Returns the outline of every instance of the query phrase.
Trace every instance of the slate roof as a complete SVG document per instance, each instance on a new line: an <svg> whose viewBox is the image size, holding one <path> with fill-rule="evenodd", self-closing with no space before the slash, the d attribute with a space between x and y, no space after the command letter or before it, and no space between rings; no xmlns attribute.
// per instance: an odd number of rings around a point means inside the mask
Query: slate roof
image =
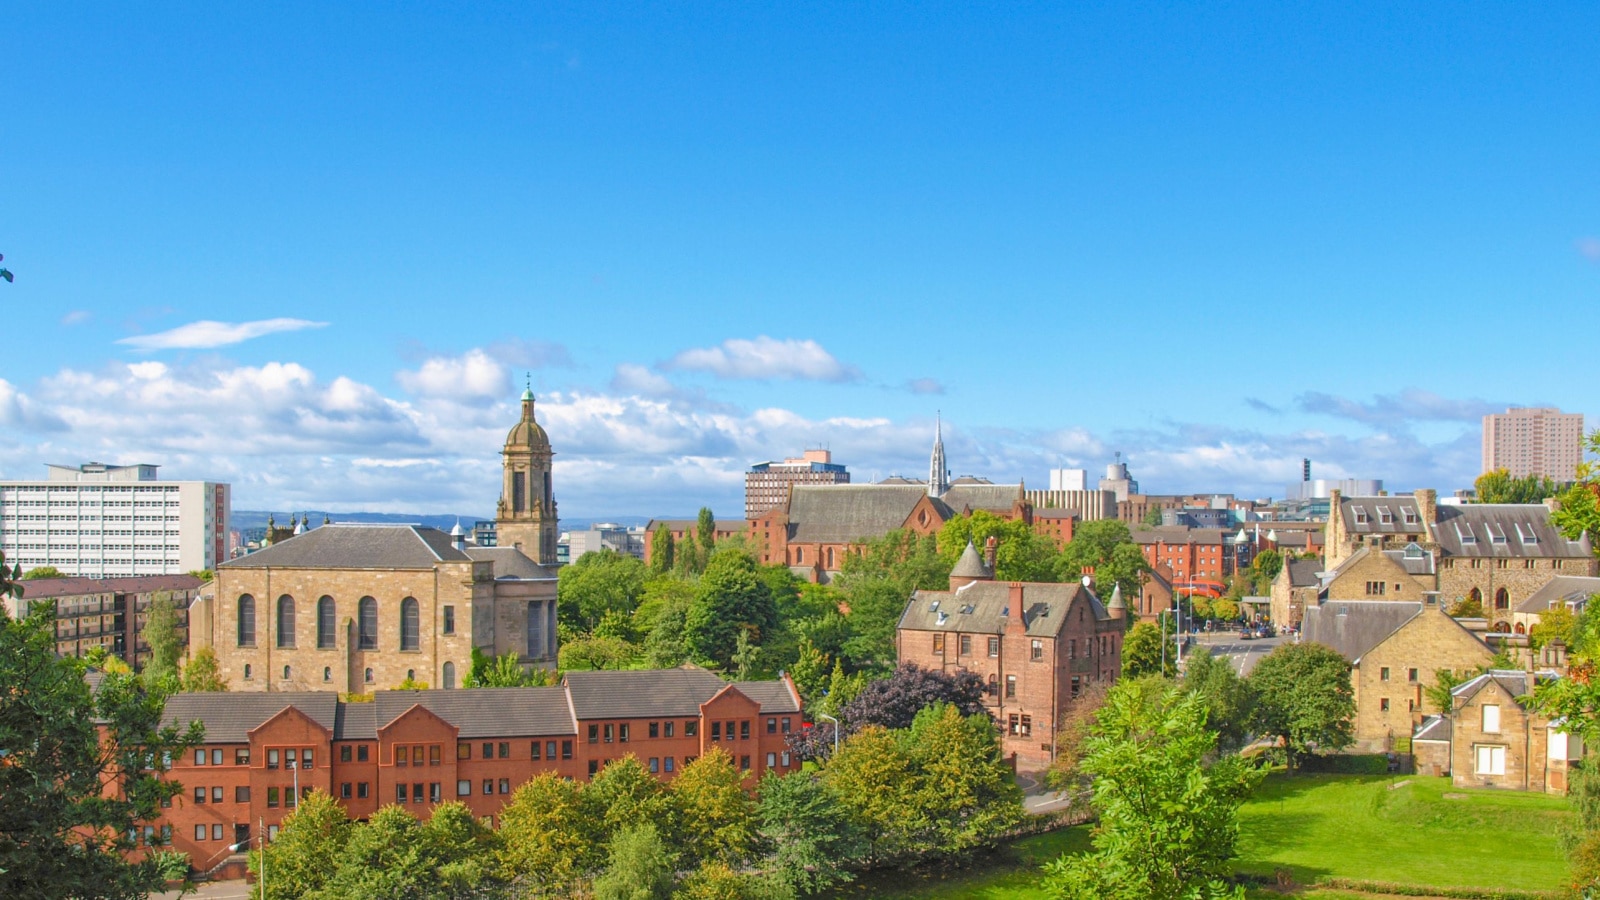
<svg viewBox="0 0 1600 900"><path fill-rule="evenodd" d="M1439 506L1438 521L1433 530L1434 538L1446 557L1540 558L1589 558L1592 554L1587 536L1578 541L1569 541L1550 521L1550 509L1542 504L1466 504L1457 506Z"/></svg>
<svg viewBox="0 0 1600 900"><path fill-rule="evenodd" d="M420 705L458 728L460 738L572 735L576 733L565 691L561 686L545 687L483 688L464 690L384 691L376 692L374 703L353 705L375 707L375 728L382 728L416 705ZM350 737L376 737L376 729L371 735L355 734Z"/></svg>
<svg viewBox="0 0 1600 900"><path fill-rule="evenodd" d="M1109 620L1109 613L1099 599L1080 583L1054 584L1026 584L1023 589L1023 610L1010 609L1010 584L978 581L952 591L918 591L913 594L898 624L901 629L924 631L950 631L1003 634L1010 616L1022 615L1028 635L1055 637L1066 621L1072 603L1081 597L1097 620Z"/></svg>
<svg viewBox="0 0 1600 900"><path fill-rule="evenodd" d="M1392 496L1357 497L1342 497L1339 510L1347 535L1378 534L1426 534L1426 524L1421 521L1420 509L1414 496L1396 495ZM1365 521L1358 521L1358 512L1365 513ZM1383 521L1386 510L1389 522Z"/></svg>
<svg viewBox="0 0 1600 900"><path fill-rule="evenodd" d="M1323 567L1323 563L1318 560L1288 560L1285 565L1289 573L1290 587L1306 587L1319 584L1320 580L1319 573Z"/></svg>
<svg viewBox="0 0 1600 900"><path fill-rule="evenodd" d="M1442 742L1446 743L1450 742L1452 735L1452 726L1451 721L1447 716L1435 714L1426 716L1414 732L1412 738L1413 742L1424 741Z"/></svg>
<svg viewBox="0 0 1600 900"><path fill-rule="evenodd" d="M1530 693L1532 688L1529 682L1528 674L1520 670L1505 670L1493 669L1455 687L1450 692L1458 705L1468 702L1480 691L1492 681L1496 683L1514 699Z"/></svg>
<svg viewBox="0 0 1600 900"><path fill-rule="evenodd" d="M1381 551L1387 556L1402 567L1408 574L1421 576L1426 575L1432 575L1436 573L1435 558L1432 553L1422 549L1419 545L1412 543L1401 549L1386 549Z"/></svg>
<svg viewBox="0 0 1600 900"><path fill-rule="evenodd" d="M526 580L553 579L557 577L555 570L539 565L516 547L481 547L469 544L465 551L468 557L476 561L491 561L494 566L494 578L499 579L519 579Z"/></svg>
<svg viewBox="0 0 1600 900"><path fill-rule="evenodd" d="M1332 648L1347 660L1354 662L1422 611L1422 603L1414 601L1331 600L1305 609L1302 625L1302 642L1317 642Z"/></svg>
<svg viewBox="0 0 1600 900"><path fill-rule="evenodd" d="M1073 519L1081 516L1081 512L1074 508L1036 508L1033 514L1035 519Z"/></svg>
<svg viewBox="0 0 1600 900"><path fill-rule="evenodd" d="M1541 613L1557 603L1585 602L1590 595L1600 593L1600 577L1558 575L1553 577L1519 605L1516 611L1523 613Z"/></svg>
<svg viewBox="0 0 1600 900"><path fill-rule="evenodd" d="M798 696L790 690L789 683L780 679L771 681L737 681L732 683L739 691L758 703L763 714L799 713L801 708Z"/></svg>
<svg viewBox="0 0 1600 900"><path fill-rule="evenodd" d="M1131 529L1131 535L1134 542L1141 544L1223 544L1225 530L1218 528L1194 528L1186 526L1144 526Z"/></svg>
<svg viewBox="0 0 1600 900"><path fill-rule="evenodd" d="M568 672L564 678L573 709L579 719L612 718L687 717L698 716L700 704L711 698L727 684L715 674L698 667L687 666L682 668L661 670L597 671Z"/></svg>
<svg viewBox="0 0 1600 900"><path fill-rule="evenodd" d="M979 579L992 577L992 573L989 569L971 541L967 545L958 561L950 573L950 578L970 578Z"/></svg>
<svg viewBox="0 0 1600 900"><path fill-rule="evenodd" d="M903 525L915 507L927 494L926 488L914 485L844 485L795 485L791 491L788 514L791 532L788 539L799 542L848 542L876 538Z"/></svg>
<svg viewBox="0 0 1600 900"><path fill-rule="evenodd" d="M432 569L437 562L466 562L472 558L455 548L449 535L437 529L419 525L351 524L334 523L311 530L237 559L221 563L219 568L266 568L393 569Z"/></svg>
<svg viewBox="0 0 1600 900"><path fill-rule="evenodd" d="M185 574L120 577L99 579L80 577L71 577L25 580L20 582L24 597L30 599L52 598L107 593L147 593L161 591L182 591L198 589L207 583L200 578Z"/></svg>
<svg viewBox="0 0 1600 900"><path fill-rule="evenodd" d="M962 513L968 510L1009 511L1023 496L1022 485L1007 485L984 483L964 483L959 480L952 484L938 500L955 513Z"/></svg>
<svg viewBox="0 0 1600 900"><path fill-rule="evenodd" d="M336 692L208 692L174 694L167 699L162 719L163 725L176 724L182 726L196 719L205 722L207 743L248 743L248 733L291 705L339 737L336 718L340 704Z"/></svg>

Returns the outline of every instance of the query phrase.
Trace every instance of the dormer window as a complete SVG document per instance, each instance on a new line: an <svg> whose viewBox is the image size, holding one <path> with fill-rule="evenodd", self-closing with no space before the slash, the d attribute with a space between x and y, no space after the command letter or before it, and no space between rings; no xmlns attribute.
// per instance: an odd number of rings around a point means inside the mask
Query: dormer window
<svg viewBox="0 0 1600 900"><path fill-rule="evenodd" d="M1493 544L1507 544L1507 537L1502 527L1495 523L1490 523L1486 526Z"/></svg>
<svg viewBox="0 0 1600 900"><path fill-rule="evenodd" d="M1516 526L1520 541L1524 544L1535 544L1539 543L1537 534L1530 525L1524 523L1518 522Z"/></svg>
<svg viewBox="0 0 1600 900"><path fill-rule="evenodd" d="M1462 545L1474 545L1478 542L1476 536L1468 526L1464 531L1459 523L1455 527L1459 540Z"/></svg>
<svg viewBox="0 0 1600 900"><path fill-rule="evenodd" d="M1406 524L1411 525L1418 524L1419 517L1417 511L1410 508L1403 509L1403 517Z"/></svg>
<svg viewBox="0 0 1600 900"><path fill-rule="evenodd" d="M1357 525L1368 524L1368 517L1367 513L1364 509L1358 508L1355 511L1355 521Z"/></svg>
<svg viewBox="0 0 1600 900"><path fill-rule="evenodd" d="M1387 507L1380 506L1378 509L1379 514L1380 524L1387 525L1393 524L1393 516L1391 510Z"/></svg>

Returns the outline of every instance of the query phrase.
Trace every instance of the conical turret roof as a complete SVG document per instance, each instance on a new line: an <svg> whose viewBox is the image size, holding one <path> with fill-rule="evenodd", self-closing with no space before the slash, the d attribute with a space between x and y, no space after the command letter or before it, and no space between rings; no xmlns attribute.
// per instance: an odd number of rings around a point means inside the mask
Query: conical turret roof
<svg viewBox="0 0 1600 900"><path fill-rule="evenodd" d="M970 539L957 563L950 573L950 578L984 579L992 578L993 574L983 560Z"/></svg>

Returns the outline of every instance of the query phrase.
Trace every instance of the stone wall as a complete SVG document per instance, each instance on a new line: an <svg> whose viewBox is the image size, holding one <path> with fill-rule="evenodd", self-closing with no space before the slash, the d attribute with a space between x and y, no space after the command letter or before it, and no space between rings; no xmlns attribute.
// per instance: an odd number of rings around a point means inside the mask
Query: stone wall
<svg viewBox="0 0 1600 900"><path fill-rule="evenodd" d="M1441 711L1427 707L1424 690L1436 683L1435 673L1438 669L1469 670L1489 663L1494 656L1487 646L1435 606L1428 607L1362 656L1352 673L1357 710L1354 726L1355 748L1362 752L1386 752L1393 749L1395 739L1409 737L1425 713Z"/></svg>
<svg viewBox="0 0 1600 900"><path fill-rule="evenodd" d="M1424 593L1436 590L1435 577L1431 575L1421 576L1411 574L1399 563L1384 553L1374 549L1347 564L1328 584L1326 600L1384 600L1422 602Z"/></svg>

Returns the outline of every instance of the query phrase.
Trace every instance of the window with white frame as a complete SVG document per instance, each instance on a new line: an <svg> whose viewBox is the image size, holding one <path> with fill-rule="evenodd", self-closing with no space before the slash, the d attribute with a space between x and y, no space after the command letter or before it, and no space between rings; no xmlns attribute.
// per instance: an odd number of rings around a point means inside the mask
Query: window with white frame
<svg viewBox="0 0 1600 900"><path fill-rule="evenodd" d="M1475 774L1482 775L1505 775L1505 746L1477 745L1475 749Z"/></svg>
<svg viewBox="0 0 1600 900"><path fill-rule="evenodd" d="M1500 729L1500 707L1495 704L1485 704L1482 708L1482 731L1486 733L1498 733Z"/></svg>

